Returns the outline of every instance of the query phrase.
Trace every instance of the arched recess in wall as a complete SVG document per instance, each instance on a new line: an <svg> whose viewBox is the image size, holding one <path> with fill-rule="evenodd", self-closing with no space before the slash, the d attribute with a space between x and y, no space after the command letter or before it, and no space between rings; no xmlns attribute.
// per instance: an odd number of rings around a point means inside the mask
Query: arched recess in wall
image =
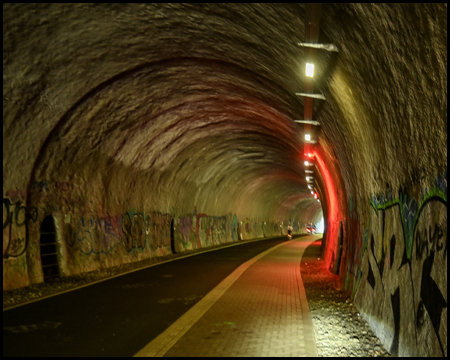
<svg viewBox="0 0 450 360"><path fill-rule="evenodd" d="M46 216L43 221L40 228L40 250L42 267L43 271L44 281L48 279L59 277L60 273L58 263L57 249L56 234L56 229L55 222L52 216Z"/></svg>
<svg viewBox="0 0 450 360"><path fill-rule="evenodd" d="M173 254L176 254L175 237L175 231L174 218L172 218L170 228L170 237L171 249Z"/></svg>

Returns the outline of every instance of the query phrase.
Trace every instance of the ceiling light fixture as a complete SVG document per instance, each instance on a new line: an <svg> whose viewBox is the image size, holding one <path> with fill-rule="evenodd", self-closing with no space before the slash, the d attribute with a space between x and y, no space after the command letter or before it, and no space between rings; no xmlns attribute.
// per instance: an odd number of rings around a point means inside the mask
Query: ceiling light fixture
<svg viewBox="0 0 450 360"><path fill-rule="evenodd" d="M306 63L306 76L311 77L313 77L314 73L314 64L308 63Z"/></svg>

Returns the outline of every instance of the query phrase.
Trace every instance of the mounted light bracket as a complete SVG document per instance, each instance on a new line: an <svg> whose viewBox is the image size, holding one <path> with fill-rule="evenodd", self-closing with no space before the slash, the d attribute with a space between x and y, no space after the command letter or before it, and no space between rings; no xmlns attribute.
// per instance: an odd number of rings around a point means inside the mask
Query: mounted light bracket
<svg viewBox="0 0 450 360"><path fill-rule="evenodd" d="M294 120L294 122L299 123L309 124L313 125L320 126L320 123L318 121L310 120Z"/></svg>
<svg viewBox="0 0 450 360"><path fill-rule="evenodd" d="M325 95L320 94L304 93L294 93L298 96L301 96L313 98L324 100L326 100L327 99L323 96Z"/></svg>
<svg viewBox="0 0 450 360"><path fill-rule="evenodd" d="M327 44L309 43L298 43L298 45L304 47L308 47L320 49L328 51L332 51L337 52L339 51L336 45L332 44Z"/></svg>

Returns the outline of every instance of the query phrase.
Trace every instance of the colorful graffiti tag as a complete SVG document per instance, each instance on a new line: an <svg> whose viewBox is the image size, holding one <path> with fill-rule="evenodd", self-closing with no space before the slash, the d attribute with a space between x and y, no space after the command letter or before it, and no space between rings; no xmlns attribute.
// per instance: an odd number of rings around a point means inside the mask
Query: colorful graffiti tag
<svg viewBox="0 0 450 360"><path fill-rule="evenodd" d="M447 273L441 269L446 269L447 261L447 198L446 177L439 177L431 190L425 189L420 200L409 197L405 189L400 189L398 198L394 199L390 192L385 195L374 196L370 201L371 210L368 227L364 236L364 250L355 301L367 309L377 309L377 315L383 323L390 324L390 330L384 330L385 341L390 342L390 354L405 356L418 353L424 356L446 356L446 345ZM407 314L409 308L412 313Z"/></svg>
<svg viewBox="0 0 450 360"><path fill-rule="evenodd" d="M68 223L65 225L66 235L66 241L71 252L74 253L78 251L85 255L89 255L93 254L97 255L102 254L108 254L120 244L122 236L121 225L121 216L119 216L96 218L86 218L82 217L78 222L76 226Z"/></svg>
<svg viewBox="0 0 450 360"><path fill-rule="evenodd" d="M36 222L38 217L38 213L36 208L32 208L28 213L26 207L20 199L14 202L7 198L3 198L3 259L16 258L24 254L27 248L29 240L28 227L29 222Z"/></svg>
<svg viewBox="0 0 450 360"><path fill-rule="evenodd" d="M157 212L153 212L149 214L130 210L124 214L110 217L92 218L81 218L76 225L66 224L66 231L67 243L73 252L79 250L83 255L100 254L108 254L120 244L129 253L135 250L142 250L148 246L153 249L170 246L170 224L172 217L168 214L162 214Z"/></svg>
<svg viewBox="0 0 450 360"><path fill-rule="evenodd" d="M147 220L149 225L148 232L148 240L150 245L153 249L170 246L171 237L170 233L171 229L170 230L172 218L171 214L165 214L157 212L152 212Z"/></svg>
<svg viewBox="0 0 450 360"><path fill-rule="evenodd" d="M177 238L184 250L201 248L221 244L227 242L229 237L231 237L232 224L229 224L229 220L227 216L209 216L205 214L199 214L195 213L191 215L186 215L178 219L177 224ZM237 218L235 218L235 227L237 223Z"/></svg>

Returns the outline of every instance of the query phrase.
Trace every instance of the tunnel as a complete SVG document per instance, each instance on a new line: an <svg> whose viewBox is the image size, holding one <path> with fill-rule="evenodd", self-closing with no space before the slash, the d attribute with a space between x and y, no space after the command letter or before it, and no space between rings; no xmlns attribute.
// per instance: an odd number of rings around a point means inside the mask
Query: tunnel
<svg viewBox="0 0 450 360"><path fill-rule="evenodd" d="M447 4L300 4L3 4L3 290L17 289L46 281L41 245L43 222L51 222L56 246L55 271L61 278L132 262L238 242L287 234L288 226L297 234L305 234L309 225L324 222L321 252L329 272L336 274L367 322L392 354L403 356L447 356ZM305 74L306 63L315 65L313 78Z"/></svg>

